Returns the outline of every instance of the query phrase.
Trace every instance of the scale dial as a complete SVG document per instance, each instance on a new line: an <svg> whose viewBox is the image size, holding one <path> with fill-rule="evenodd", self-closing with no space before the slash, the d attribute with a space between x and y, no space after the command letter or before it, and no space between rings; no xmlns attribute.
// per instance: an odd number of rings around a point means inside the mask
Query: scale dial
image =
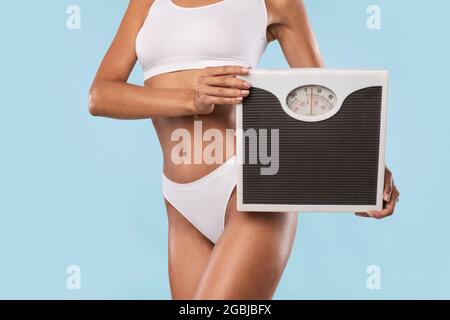
<svg viewBox="0 0 450 320"><path fill-rule="evenodd" d="M304 118L322 116L336 111L337 105L337 97L333 91L325 87L317 85L307 85L295 89L287 96L287 105L294 113Z"/></svg>

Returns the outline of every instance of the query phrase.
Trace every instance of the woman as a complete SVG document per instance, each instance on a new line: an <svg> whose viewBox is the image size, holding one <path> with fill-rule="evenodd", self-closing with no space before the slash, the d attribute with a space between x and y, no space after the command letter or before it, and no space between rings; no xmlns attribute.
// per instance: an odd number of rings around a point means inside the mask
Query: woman
<svg viewBox="0 0 450 320"><path fill-rule="evenodd" d="M90 90L89 107L91 115L122 119L140 119L151 118L160 142L164 158L162 183L169 224L169 274L172 297L176 299L268 299L272 298L290 254L296 231L297 213L253 213L238 212L236 208L236 165L234 153L223 152L222 163L179 161L199 158L205 146L183 150L177 149L178 141L174 133L180 130L193 134L195 123L201 122L202 130L217 129L226 137L227 129L235 129L235 105L248 95L251 85L235 77L249 73L248 67L255 67L269 42L278 39L290 67L323 67L323 62L301 0L296 0L131 0L126 13L115 38L103 60ZM385 197L386 205L382 212L357 213L361 216L381 218L392 215L399 193L393 183L391 173L386 169ZM138 59L144 70L145 82L143 87L128 84L127 80Z"/></svg>

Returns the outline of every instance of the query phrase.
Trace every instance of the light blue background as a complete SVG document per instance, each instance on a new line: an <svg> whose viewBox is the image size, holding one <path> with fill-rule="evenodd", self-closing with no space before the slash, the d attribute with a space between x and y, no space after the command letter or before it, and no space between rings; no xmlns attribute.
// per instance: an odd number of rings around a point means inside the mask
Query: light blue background
<svg viewBox="0 0 450 320"><path fill-rule="evenodd" d="M87 110L87 92L99 63L113 36L128 1L85 0L65 1L10 1L2 3L0 13L1 52L0 177L0 298L55 298L59 299L102 298L170 299L167 271L167 223L160 190L161 154L151 121L122 121L91 117ZM450 115L448 21L450 1L434 0L421 5L412 1L308 0L307 4L310 17L328 67L387 68L391 74L387 158L402 195L395 217L381 221L374 221L347 215L301 215L295 248L276 295L277 299L418 298L450 298L449 213L448 204ZM271 43L259 66L266 68L287 67L278 43ZM81 6L83 27L78 32L66 29L66 8L72 3ZM373 32L366 28L366 9L372 3L382 8L382 30ZM382 290L371 291L366 288L366 268L371 264L380 265L382 273ZM66 288L66 267L73 264L82 268L82 289L74 292ZM130 80L141 84L142 73L138 66Z"/></svg>

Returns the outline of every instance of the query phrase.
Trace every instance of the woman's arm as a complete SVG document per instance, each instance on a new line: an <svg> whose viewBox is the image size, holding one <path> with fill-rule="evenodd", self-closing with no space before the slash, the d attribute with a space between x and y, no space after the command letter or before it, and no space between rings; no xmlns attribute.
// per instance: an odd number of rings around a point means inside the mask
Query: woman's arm
<svg viewBox="0 0 450 320"><path fill-rule="evenodd" d="M149 88L126 83L137 60L135 49L136 37L154 0L131 0L128 8L114 40L106 54L102 62L89 92L89 110L92 115L121 119L144 119L156 116L169 117L176 117L197 114L206 114L212 112L216 104L232 104L239 103L244 96L248 95L248 87L243 80L228 76L244 75L248 73L248 69L237 66L225 66L204 68L194 89L179 89Z"/></svg>
<svg viewBox="0 0 450 320"><path fill-rule="evenodd" d="M182 116L194 113L193 100L194 90L147 88L126 83L137 60L135 49L135 41L137 34L145 19L153 0L131 0L127 10L116 35L100 66L89 92L89 110L92 115L123 119L138 119L149 118L153 116Z"/></svg>
<svg viewBox="0 0 450 320"><path fill-rule="evenodd" d="M290 67L295 68L320 68L325 66L316 40L311 27L309 23L307 13L303 1L299 0L266 0L269 13L269 26L268 30L273 38L277 39L283 51L285 57Z"/></svg>

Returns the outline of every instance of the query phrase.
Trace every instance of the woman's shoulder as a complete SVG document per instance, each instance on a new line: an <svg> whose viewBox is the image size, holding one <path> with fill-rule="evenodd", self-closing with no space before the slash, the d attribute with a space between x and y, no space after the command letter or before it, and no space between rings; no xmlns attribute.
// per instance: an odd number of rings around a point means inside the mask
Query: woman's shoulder
<svg viewBox="0 0 450 320"><path fill-rule="evenodd" d="M136 18L145 19L150 8L156 0L130 0L128 5L127 14L128 14L135 17Z"/></svg>

